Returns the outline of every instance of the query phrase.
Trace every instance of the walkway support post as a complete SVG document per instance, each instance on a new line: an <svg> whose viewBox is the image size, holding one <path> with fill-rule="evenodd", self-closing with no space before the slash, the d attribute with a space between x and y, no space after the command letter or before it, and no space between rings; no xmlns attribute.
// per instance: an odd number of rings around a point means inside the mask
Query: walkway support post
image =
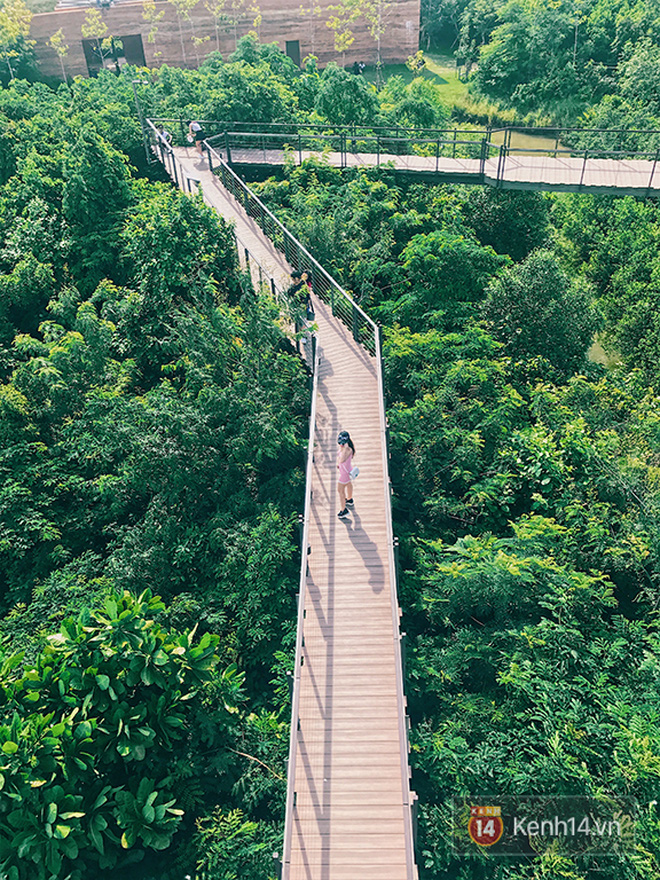
<svg viewBox="0 0 660 880"><path fill-rule="evenodd" d="M579 185L580 190L583 185L584 175L585 177L586 166L588 155L588 150L585 150L584 155L582 170Z"/></svg>
<svg viewBox="0 0 660 880"><path fill-rule="evenodd" d="M232 160L230 148L229 135L226 128L224 132L225 148L227 156L227 164L232 166Z"/></svg>
<svg viewBox="0 0 660 880"><path fill-rule="evenodd" d="M485 136L481 143L480 170L480 175L481 183L484 183L485 179L485 171L486 155L488 147L488 142Z"/></svg>
<svg viewBox="0 0 660 880"><path fill-rule="evenodd" d="M660 157L660 148L657 148L650 176L647 188L645 195L645 198L648 198L650 194L654 175L657 164Z"/></svg>

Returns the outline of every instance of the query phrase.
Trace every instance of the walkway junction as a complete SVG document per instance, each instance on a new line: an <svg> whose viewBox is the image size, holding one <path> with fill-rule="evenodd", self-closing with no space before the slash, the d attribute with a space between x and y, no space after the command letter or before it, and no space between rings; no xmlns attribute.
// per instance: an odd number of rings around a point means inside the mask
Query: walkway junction
<svg viewBox="0 0 660 880"><path fill-rule="evenodd" d="M313 281L316 333L305 332L297 347L313 373L302 546L284 842L277 866L285 880L417 880L413 840L414 795L410 791L408 724L404 695L394 539L392 529L380 329L248 188L210 143L201 160L193 147L173 147L165 143L150 120L144 121L149 152L161 160L176 183L187 192L202 191L205 201L234 225L239 259L257 286L267 285L288 314L289 305L284 294L292 269L308 270ZM360 475L349 520L339 520L336 484L337 433L348 429L356 446Z"/></svg>
<svg viewBox="0 0 660 880"><path fill-rule="evenodd" d="M517 127L474 129L433 129L409 131L399 128L344 126L326 127L320 126L202 121L209 147L232 168L256 174L290 163L299 164L313 156L339 168L389 166L398 174L434 182L483 184L505 189L584 192L652 197L660 197L660 131L535 129ZM181 143L185 143L185 129L182 120L161 120ZM644 150L630 145L644 143Z"/></svg>

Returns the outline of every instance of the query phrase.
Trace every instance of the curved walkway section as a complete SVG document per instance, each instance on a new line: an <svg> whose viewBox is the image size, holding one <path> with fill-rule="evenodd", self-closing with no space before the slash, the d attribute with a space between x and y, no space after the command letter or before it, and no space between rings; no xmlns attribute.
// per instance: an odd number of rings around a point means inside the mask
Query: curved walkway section
<svg viewBox="0 0 660 880"><path fill-rule="evenodd" d="M354 340L354 332L336 318L330 305L315 296L319 346L313 464L311 468L311 501L306 525L308 552L301 588L283 867L283 880L415 880L407 736L392 536L383 399L378 350L374 356ZM284 287L291 268L237 201L192 150L174 148L178 184L191 191L201 186L205 200L227 219L235 222L239 247L247 248L260 267ZM355 507L348 520L339 520L336 484L337 433L348 429L358 450L355 461L362 471L355 485Z"/></svg>

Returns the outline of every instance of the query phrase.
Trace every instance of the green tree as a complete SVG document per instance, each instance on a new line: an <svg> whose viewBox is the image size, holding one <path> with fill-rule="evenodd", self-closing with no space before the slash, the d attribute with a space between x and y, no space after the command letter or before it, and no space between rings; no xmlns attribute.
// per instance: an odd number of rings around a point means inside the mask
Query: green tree
<svg viewBox="0 0 660 880"><path fill-rule="evenodd" d="M81 29L83 38L94 40L96 45L96 51L99 61L100 67L103 67L104 60L107 54L104 50L104 43L109 30L107 25L103 19L99 10L94 8L87 10Z"/></svg>
<svg viewBox="0 0 660 880"><path fill-rule="evenodd" d="M487 300L484 305L484 315L496 338L503 342L506 350L514 359L544 357L564 375L570 375L584 364L586 351L600 325L600 317L594 302L593 289L581 279L570 279L551 252L542 250L533 252L523 263L505 269L489 286Z"/></svg>
<svg viewBox="0 0 660 880"><path fill-rule="evenodd" d="M328 12L332 13L325 24L334 32L334 39L335 51L342 54L342 66L344 65L346 52L354 42L355 37L351 27L360 15L360 7L356 0L342 0L342 2L328 6Z"/></svg>
<svg viewBox="0 0 660 880"><path fill-rule="evenodd" d="M484 245L491 245L499 254L507 254L515 261L520 261L529 255L533 250L546 245L550 230L549 223L549 201L544 194L525 192L498 190L488 187L472 187L468 192L463 211L467 222L474 230L480 242Z"/></svg>
<svg viewBox="0 0 660 880"><path fill-rule="evenodd" d="M17 73L24 75L29 72L33 62L31 50L35 43L29 37L32 13L22 0L4 0L0 10L0 57L7 66L8 80L13 80ZM4 73L0 82L6 83Z"/></svg>
<svg viewBox="0 0 660 880"><path fill-rule="evenodd" d="M14 878L47 878L74 870L78 876L110 868L120 869L142 857L146 851L167 849L185 813L177 806L171 783L172 752L196 732L192 725L199 722L200 690L212 686L228 708L212 714L217 724L224 713L225 726L240 694L240 682L230 670L219 677L215 672L217 639L206 634L195 644L194 633L168 633L153 619L165 606L147 592L137 599L126 593L109 597L102 610L86 614L80 621L65 620L60 633L51 637L31 668L20 669L20 654L6 659L3 672L2 772L4 784L1 795L8 821L0 835L0 865Z"/></svg>
<svg viewBox="0 0 660 880"><path fill-rule="evenodd" d="M475 305L483 298L485 289L490 279L507 260L499 256L489 247L481 247L475 238L460 231L447 229L413 236L402 252L402 262L407 274L408 284L394 305L396 317L404 324L414 329L420 329L426 324L456 326L461 324L467 316L476 314Z"/></svg>
<svg viewBox="0 0 660 880"><path fill-rule="evenodd" d="M68 80L64 64L64 60L68 53L69 45L65 43L63 29L59 28L49 39L49 44L56 53L61 67L63 81L67 84Z"/></svg>
<svg viewBox="0 0 660 880"><path fill-rule="evenodd" d="M323 72L315 104L316 111L331 123L345 125L365 123L371 120L376 112L377 100L373 87L365 81L363 77L356 77L331 62Z"/></svg>
<svg viewBox="0 0 660 880"><path fill-rule="evenodd" d="M147 36L147 42L156 45L156 36L158 32L158 26L165 13L165 8L156 9L155 0L143 0L143 6L142 17L149 25L149 30ZM154 57L156 58L160 56L163 52L154 50Z"/></svg>
<svg viewBox="0 0 660 880"><path fill-rule="evenodd" d="M71 231L71 257L78 281L84 289L90 292L105 274L111 275L116 264L117 250L116 238L125 211L131 200L128 169L125 156L113 148L88 126L81 129L74 147L67 152L64 169L65 181L62 200L62 211Z"/></svg>
<svg viewBox="0 0 660 880"><path fill-rule="evenodd" d="M387 29L388 23L388 16L393 5L392 0L364 0L362 7L362 15L365 19L368 25L370 33L376 44L376 80L377 86L381 86L383 81L382 66L383 68L381 45L382 39Z"/></svg>

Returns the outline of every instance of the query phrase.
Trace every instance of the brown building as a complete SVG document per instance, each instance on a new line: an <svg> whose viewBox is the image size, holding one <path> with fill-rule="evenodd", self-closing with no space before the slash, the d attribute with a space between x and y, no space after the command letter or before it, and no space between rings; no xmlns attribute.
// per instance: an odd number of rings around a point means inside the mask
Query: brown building
<svg viewBox="0 0 660 880"><path fill-rule="evenodd" d="M108 6L108 0L97 0L97 5L81 0L62 0L55 11L33 16L30 37L36 41L35 49L41 71L46 75L62 77L60 60L49 44L50 37L62 28L64 41L69 47L64 66L68 76L95 74L102 64L114 65L113 54L120 66L124 62L152 67L165 63L171 66L197 67L211 51L219 50L225 59L234 51L236 40L251 30L257 30L262 43L277 43L297 64L308 54L316 54L322 66L333 60L350 66L356 61L374 65L376 57L375 43L365 19L360 16L350 27L355 39L343 56L335 50L335 33L325 24L333 14L325 1L309 3L309 7L321 8L320 15L301 14L301 0L256 0L251 11L247 0L236 21L218 23L207 7L217 6L217 0L200 0L190 12L188 20L180 18L172 2L157 2L153 8L158 19L153 40L149 41L150 24L144 17L144 3L121 0ZM418 49L420 0L394 0L384 3L386 28L381 41L383 63L403 62ZM82 27L89 9L97 8L107 29L106 38L114 37L114 48L103 48L101 60L98 40L83 38ZM254 23L257 12L262 16L256 29ZM64 6L78 2L85 4Z"/></svg>

